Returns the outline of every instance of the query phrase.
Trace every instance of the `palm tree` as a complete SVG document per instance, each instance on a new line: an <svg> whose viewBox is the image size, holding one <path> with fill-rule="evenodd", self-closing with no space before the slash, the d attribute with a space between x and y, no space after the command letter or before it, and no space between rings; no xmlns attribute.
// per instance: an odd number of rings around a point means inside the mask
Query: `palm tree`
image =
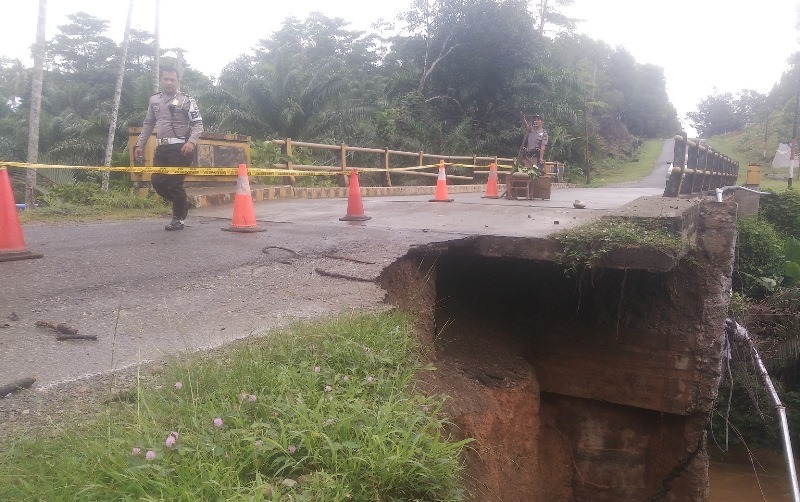
<svg viewBox="0 0 800 502"><path fill-rule="evenodd" d="M39 7L36 42L34 53L34 72L31 96L31 102L29 124L29 133L27 159L27 163L36 163L38 157L39 125L41 105L43 70L46 49L45 36L46 14L46 0L39 0ZM26 192L25 196L26 210L33 210L35 203L36 177L36 169L29 169L26 179Z"/></svg>
<svg viewBox="0 0 800 502"><path fill-rule="evenodd" d="M161 52L160 45L160 0L156 0L155 24L154 45L154 71L153 92L158 92L160 85L160 56Z"/></svg>
<svg viewBox="0 0 800 502"><path fill-rule="evenodd" d="M121 52L119 69L117 77L114 97L108 133L108 137L105 154L104 166L110 167L115 135L115 131L118 117L121 94L125 71L130 34L131 20L134 0L130 0L129 5ZM110 171L103 171L102 186L103 190L108 190L109 177Z"/></svg>

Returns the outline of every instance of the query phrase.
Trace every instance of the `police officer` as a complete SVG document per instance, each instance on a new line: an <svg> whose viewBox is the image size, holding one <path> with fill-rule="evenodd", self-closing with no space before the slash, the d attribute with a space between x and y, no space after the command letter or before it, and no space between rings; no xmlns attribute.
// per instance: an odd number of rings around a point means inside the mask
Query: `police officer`
<svg viewBox="0 0 800 502"><path fill-rule="evenodd" d="M160 79L161 91L151 96L141 132L136 143L134 154L136 159L141 162L143 158L143 150L155 127L157 142L152 166L171 167L186 167L190 166L196 154L196 145L203 128L202 118L196 102L193 98L179 90L180 81L175 67L165 66L160 69ZM184 175L154 173L151 177L153 188L163 198L172 203L172 222L164 227L166 231L184 229L184 222L188 214L189 203L184 184Z"/></svg>
<svg viewBox="0 0 800 502"><path fill-rule="evenodd" d="M529 125L523 113L522 116L523 122L526 129L525 152L527 159L531 161L533 165L543 166L546 147L549 141L549 136L543 125L543 120L541 116L535 113L532 118L533 124Z"/></svg>

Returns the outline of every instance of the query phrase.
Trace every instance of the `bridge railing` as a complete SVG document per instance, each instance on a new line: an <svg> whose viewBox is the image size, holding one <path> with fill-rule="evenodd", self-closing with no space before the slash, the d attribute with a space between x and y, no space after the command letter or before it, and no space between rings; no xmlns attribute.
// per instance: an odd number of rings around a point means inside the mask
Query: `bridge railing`
<svg viewBox="0 0 800 502"><path fill-rule="evenodd" d="M710 191L719 188L736 184L739 172L739 166L738 162L709 148L700 140L690 140L683 136L675 136L674 157L672 168L666 182L663 197L675 197Z"/></svg>
<svg viewBox="0 0 800 502"><path fill-rule="evenodd" d="M370 148L350 146L345 144L337 145L303 142L287 139L274 139L270 141L281 148L283 154L290 159L294 156L294 148L301 147L310 149L334 151L338 153L337 165L307 165L291 162L273 164L272 167L304 171L329 171L333 173L346 174L351 169L383 173L387 186L391 186L391 175L406 175L435 178L439 176L437 172L425 172L425 169L436 168L440 160L452 165L473 168L473 176L447 175L447 179L473 180L475 174L489 175L489 164L494 163L499 171L511 169L516 159L496 156L457 156L395 150L387 148ZM351 153L370 154L375 156L375 162L369 162L370 166L358 165L348 159ZM395 159L394 166L390 159Z"/></svg>

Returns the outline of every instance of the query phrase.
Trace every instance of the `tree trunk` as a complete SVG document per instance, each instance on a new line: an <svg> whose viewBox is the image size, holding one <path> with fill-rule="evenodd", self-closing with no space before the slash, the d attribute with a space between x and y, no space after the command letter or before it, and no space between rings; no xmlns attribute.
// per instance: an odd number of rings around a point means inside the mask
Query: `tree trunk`
<svg viewBox="0 0 800 502"><path fill-rule="evenodd" d="M123 38L119 70L117 77L114 98L111 115L104 162L104 166L110 167L112 155L121 96L122 87L124 78L130 34L131 20L134 0L129 0L128 14ZM103 171L102 186L103 190L108 190L110 171Z"/></svg>
<svg viewBox="0 0 800 502"><path fill-rule="evenodd" d="M155 26L154 43L154 69L155 73L154 78L153 93L158 92L160 85L160 8L160 0L156 0Z"/></svg>
<svg viewBox="0 0 800 502"><path fill-rule="evenodd" d="M36 40L34 52L34 70L31 94L31 102L29 120L29 132L27 158L28 163L33 164L37 162L38 158L39 132L43 75L43 69L46 51L45 35L47 0L39 0L39 8ZM25 200L26 210L32 210L35 206L36 180L36 169L29 168L27 172Z"/></svg>
<svg viewBox="0 0 800 502"><path fill-rule="evenodd" d="M538 31L540 36L544 36L544 28L546 21L547 16L549 12L548 0L539 0L539 22Z"/></svg>

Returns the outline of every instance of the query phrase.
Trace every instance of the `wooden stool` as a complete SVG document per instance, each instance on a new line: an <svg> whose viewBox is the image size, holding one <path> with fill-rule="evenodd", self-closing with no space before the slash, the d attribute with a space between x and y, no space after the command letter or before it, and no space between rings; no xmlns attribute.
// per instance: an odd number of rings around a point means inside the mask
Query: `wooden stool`
<svg viewBox="0 0 800 502"><path fill-rule="evenodd" d="M515 200L520 197L527 199L530 199L532 195L532 181L530 177L523 173L513 173L506 176L506 191L507 199L511 200Z"/></svg>

